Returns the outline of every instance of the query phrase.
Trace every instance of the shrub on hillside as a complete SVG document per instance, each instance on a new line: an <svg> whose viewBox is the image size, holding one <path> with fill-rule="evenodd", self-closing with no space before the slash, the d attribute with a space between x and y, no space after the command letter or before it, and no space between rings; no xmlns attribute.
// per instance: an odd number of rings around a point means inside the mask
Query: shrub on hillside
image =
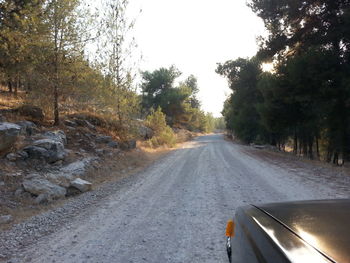
<svg viewBox="0 0 350 263"><path fill-rule="evenodd" d="M166 123L166 117L164 113L162 112L160 106L156 111L152 111L150 115L148 115L145 122L146 126L153 130L154 132L154 136L149 140L148 141L149 145L154 148L162 145L166 145L170 147L174 146L176 142L176 136L171 128Z"/></svg>
<svg viewBox="0 0 350 263"><path fill-rule="evenodd" d="M159 135L153 137L148 141L149 145L150 146L154 148L164 145L171 147L175 146L176 142L176 136L170 127L168 126L162 131L161 131Z"/></svg>

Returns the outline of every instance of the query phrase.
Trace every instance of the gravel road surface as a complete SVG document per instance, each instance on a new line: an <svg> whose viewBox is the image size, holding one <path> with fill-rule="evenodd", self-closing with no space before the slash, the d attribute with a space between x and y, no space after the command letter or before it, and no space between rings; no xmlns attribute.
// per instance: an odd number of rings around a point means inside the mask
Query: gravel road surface
<svg viewBox="0 0 350 263"><path fill-rule="evenodd" d="M133 177L130 181L90 208L86 208L68 223L57 227L56 231L35 241L32 245L23 250L17 259L21 262L113 262L117 263L140 262L172 262L176 263L191 262L227 262L224 235L226 221L234 215L235 209L239 206L253 203L308 199L320 199L349 197L348 191L350 184L348 180L341 183L342 188L335 184L326 184L322 178L315 180L314 175L290 170L247 154L244 147L224 140L223 135L211 135L200 137L168 155L141 173ZM9 262L17 262L15 257Z"/></svg>

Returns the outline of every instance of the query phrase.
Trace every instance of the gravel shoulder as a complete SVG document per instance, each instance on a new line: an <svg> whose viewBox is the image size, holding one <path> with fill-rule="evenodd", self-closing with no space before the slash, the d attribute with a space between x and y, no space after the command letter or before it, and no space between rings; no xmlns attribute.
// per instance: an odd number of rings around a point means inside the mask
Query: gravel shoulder
<svg viewBox="0 0 350 263"><path fill-rule="evenodd" d="M0 234L0 250L3 256L13 255L11 259L5 262L176 262L227 262L224 241L224 232L226 220L232 216L238 206L253 203L311 199L348 198L350 182L347 176L331 176L327 173L318 173L310 166L301 167L279 161L272 162L256 155L245 147L224 140L222 135L210 135L200 137L167 155L144 171L82 195L61 207L33 218L16 226L12 229Z"/></svg>

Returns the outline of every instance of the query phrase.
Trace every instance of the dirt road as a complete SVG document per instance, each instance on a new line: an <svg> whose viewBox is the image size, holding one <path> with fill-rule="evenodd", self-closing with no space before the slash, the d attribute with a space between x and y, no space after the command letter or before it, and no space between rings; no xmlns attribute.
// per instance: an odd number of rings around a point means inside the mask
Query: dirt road
<svg viewBox="0 0 350 263"><path fill-rule="evenodd" d="M320 199L342 197L348 197L347 189L350 183L343 189L334 184L326 185L323 180L315 180L314 175L301 176L298 170L294 173L245 153L244 147L225 141L221 135L211 135L197 138L196 140L185 144L181 149L175 151L136 176L127 184L102 202L79 215L67 225L60 227L52 234L39 240L21 254L20 262L114 262L118 263L137 262L172 262L176 263L191 262L226 262L224 231L226 220L234 215L236 207L251 203L308 199Z"/></svg>

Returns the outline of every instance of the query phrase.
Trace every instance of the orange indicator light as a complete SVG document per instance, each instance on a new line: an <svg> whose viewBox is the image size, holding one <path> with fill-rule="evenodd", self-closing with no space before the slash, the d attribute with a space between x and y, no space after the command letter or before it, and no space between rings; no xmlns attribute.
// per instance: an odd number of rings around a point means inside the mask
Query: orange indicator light
<svg viewBox="0 0 350 263"><path fill-rule="evenodd" d="M226 236L229 237L233 237L234 235L235 224L233 220L229 220L227 223L226 232Z"/></svg>

